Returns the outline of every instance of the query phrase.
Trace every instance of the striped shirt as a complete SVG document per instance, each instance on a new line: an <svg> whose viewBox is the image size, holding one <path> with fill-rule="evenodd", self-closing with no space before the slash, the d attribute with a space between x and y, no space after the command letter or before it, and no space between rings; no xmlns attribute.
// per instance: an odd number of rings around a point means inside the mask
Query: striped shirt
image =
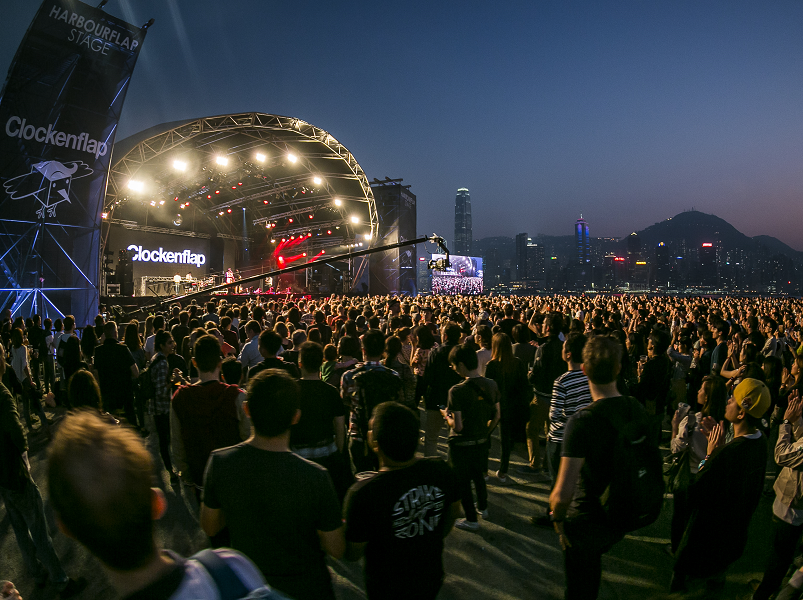
<svg viewBox="0 0 803 600"><path fill-rule="evenodd" d="M592 401L586 375L580 370L578 371L568 371L556 379L553 386L550 413L549 441L562 443L565 426L571 416L579 410L589 405Z"/></svg>

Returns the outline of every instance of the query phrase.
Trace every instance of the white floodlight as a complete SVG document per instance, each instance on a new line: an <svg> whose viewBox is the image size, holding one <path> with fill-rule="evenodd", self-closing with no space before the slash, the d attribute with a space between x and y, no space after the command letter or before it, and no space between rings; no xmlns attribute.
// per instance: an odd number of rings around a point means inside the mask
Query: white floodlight
<svg viewBox="0 0 803 600"><path fill-rule="evenodd" d="M359 223L359 218L356 216L351 216L351 222L355 224Z"/></svg>
<svg viewBox="0 0 803 600"><path fill-rule="evenodd" d="M144 191L145 186L142 181L134 180L129 180L128 184L128 188L136 192L140 192Z"/></svg>
<svg viewBox="0 0 803 600"><path fill-rule="evenodd" d="M321 177L317 176L316 175L313 179L314 184L319 185L323 182L322 181Z"/></svg>
<svg viewBox="0 0 803 600"><path fill-rule="evenodd" d="M371 240L372 238L372 233L369 232L369 233L364 234L364 238L367 240Z"/></svg>
<svg viewBox="0 0 803 600"><path fill-rule="evenodd" d="M266 155L258 152L255 157L258 162L265 162L266 158Z"/></svg>
<svg viewBox="0 0 803 600"><path fill-rule="evenodd" d="M334 201L335 206L339 206L338 207L342 206L342 200L338 199L340 198L335 198Z"/></svg>
<svg viewBox="0 0 803 600"><path fill-rule="evenodd" d="M229 161L227 157L223 156L217 156L216 159L216 163L221 166L227 166Z"/></svg>
<svg viewBox="0 0 803 600"><path fill-rule="evenodd" d="M187 170L187 163L183 161L179 160L174 160L173 165L173 167L177 170L182 172Z"/></svg>
<svg viewBox="0 0 803 600"><path fill-rule="evenodd" d="M165 201L163 200L162 199L159 203L160 206L165 204Z"/></svg>
<svg viewBox="0 0 803 600"><path fill-rule="evenodd" d="M287 159L292 163L296 163L298 159L294 154L290 153L287 155Z"/></svg>

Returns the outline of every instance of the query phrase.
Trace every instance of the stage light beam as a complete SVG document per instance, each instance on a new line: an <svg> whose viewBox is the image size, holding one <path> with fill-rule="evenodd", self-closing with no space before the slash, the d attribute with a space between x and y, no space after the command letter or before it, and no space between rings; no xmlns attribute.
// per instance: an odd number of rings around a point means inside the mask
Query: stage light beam
<svg viewBox="0 0 803 600"><path fill-rule="evenodd" d="M134 180L129 180L128 185L129 189L136 192L140 192L144 191L145 187L144 183L142 181Z"/></svg>
<svg viewBox="0 0 803 600"><path fill-rule="evenodd" d="M173 167L178 171L182 172L186 171L187 167L187 163L183 161L179 160L174 160L173 163Z"/></svg>
<svg viewBox="0 0 803 600"><path fill-rule="evenodd" d="M221 166L227 166L229 161L227 157L223 156L217 156L216 159L216 163Z"/></svg>

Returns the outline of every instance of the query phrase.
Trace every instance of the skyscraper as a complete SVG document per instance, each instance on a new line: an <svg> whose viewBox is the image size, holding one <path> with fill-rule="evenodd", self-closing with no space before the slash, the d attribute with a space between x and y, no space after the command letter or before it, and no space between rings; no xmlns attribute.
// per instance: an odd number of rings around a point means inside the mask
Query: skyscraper
<svg viewBox="0 0 803 600"><path fill-rule="evenodd" d="M515 241L516 257L516 279L521 281L528 279L527 250L528 243L530 240L527 233L521 233L516 235Z"/></svg>
<svg viewBox="0 0 803 600"><path fill-rule="evenodd" d="M590 249L589 228L587 222L583 219L581 214L581 218L577 220L575 224L575 231L577 259L577 264L585 266L588 263L590 263L591 255Z"/></svg>
<svg viewBox="0 0 803 600"><path fill-rule="evenodd" d="M451 252L457 255L463 255L467 256L471 255L472 249L472 224L470 194L468 188L458 188L455 203L455 221L454 248L450 248Z"/></svg>

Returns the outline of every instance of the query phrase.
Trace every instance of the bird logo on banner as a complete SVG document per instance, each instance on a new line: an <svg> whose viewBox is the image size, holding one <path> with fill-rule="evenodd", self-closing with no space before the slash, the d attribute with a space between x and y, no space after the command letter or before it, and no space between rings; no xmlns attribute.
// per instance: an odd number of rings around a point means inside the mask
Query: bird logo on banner
<svg viewBox="0 0 803 600"><path fill-rule="evenodd" d="M88 176L94 172L85 163L78 161L63 163L54 160L41 162L33 165L29 173L11 179L3 184L8 195L13 199L21 199L33 196L41 204L35 214L40 218L44 218L46 210L48 217L56 217L56 207L63 202L70 202L69 195L71 182L76 179Z"/></svg>

